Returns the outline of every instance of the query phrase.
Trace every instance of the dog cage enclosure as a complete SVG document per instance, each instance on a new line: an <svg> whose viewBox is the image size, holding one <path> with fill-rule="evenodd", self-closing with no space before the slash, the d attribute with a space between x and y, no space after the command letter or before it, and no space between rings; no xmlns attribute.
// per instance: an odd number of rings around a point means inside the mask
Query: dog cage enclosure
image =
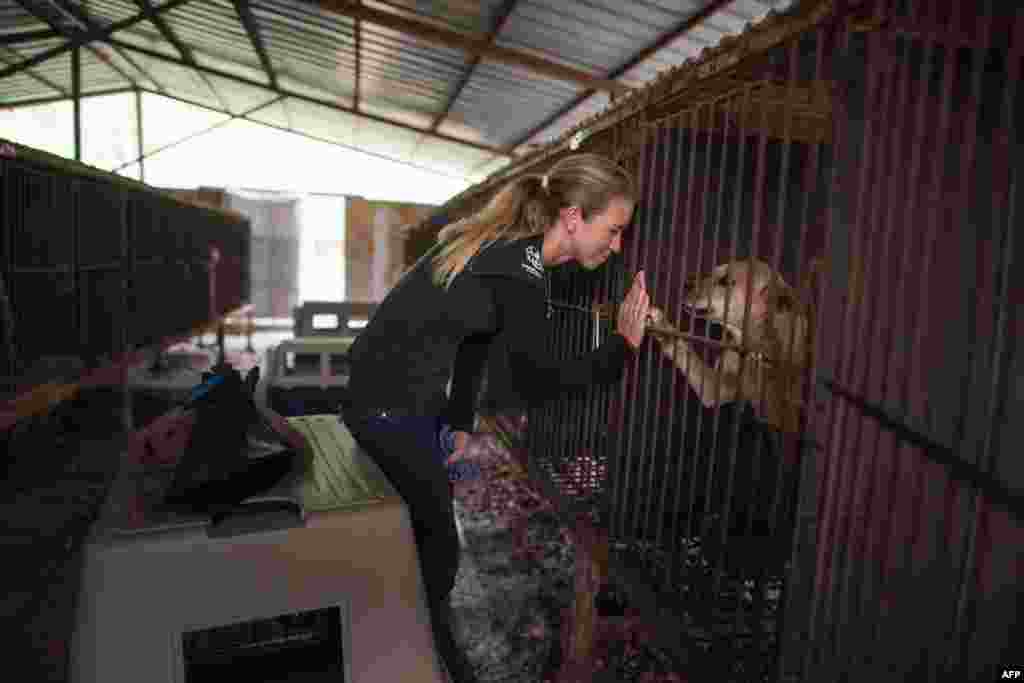
<svg viewBox="0 0 1024 683"><path fill-rule="evenodd" d="M250 237L248 220L236 214L189 205L145 185L18 145L4 142L0 163L0 269L6 301L3 309L4 341L0 370L10 382L17 385L32 368L54 357L74 357L90 368L138 348L152 346L170 337L187 334L248 302Z"/></svg>
<svg viewBox="0 0 1024 683"><path fill-rule="evenodd" d="M522 443L534 481L555 501L570 526L582 517L593 522L609 545L611 582L648 610L660 640L675 647L679 658L725 680L990 680L1013 659L1012 644L1019 641L1023 473L1012 457L1021 403L1013 400L1022 368L1015 341L1024 330L1017 312L1023 291L1020 241L1014 234L1022 172L1020 67L1024 50L1024 10L995 2L873 0L864 2L802 2L659 78L655 83L441 208L450 219L475 211L503 184L524 173L542 173L564 155L578 150L611 155L636 174L641 196L621 256L596 273L566 266L552 271L551 354L560 360L592 349L614 329L607 311L623 298L633 272L645 269L652 302L675 328L644 343L618 386L581 393L529 409ZM768 315L804 316L809 354L798 362L746 349L755 334L684 306L689 284L721 264L761 261L783 280L789 303ZM740 372L762 372L762 401L784 401L795 421L765 421L745 399L705 407L691 379L698 360L711 370L729 352L739 356ZM692 351L687 362L672 360L661 349L685 342ZM772 396L772 385L792 370L796 391ZM752 309L758 293L749 287L737 300Z"/></svg>

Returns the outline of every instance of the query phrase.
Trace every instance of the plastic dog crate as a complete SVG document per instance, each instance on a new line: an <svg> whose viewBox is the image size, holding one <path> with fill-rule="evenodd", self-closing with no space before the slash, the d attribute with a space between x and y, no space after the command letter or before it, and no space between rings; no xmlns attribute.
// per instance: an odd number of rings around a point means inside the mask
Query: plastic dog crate
<svg viewBox="0 0 1024 683"><path fill-rule="evenodd" d="M334 416L312 416L285 420L304 439L308 460L251 507L244 505L217 523L208 516L170 513L159 505L174 468L128 457L86 542L70 657L70 680L79 683L126 681L185 683L220 680L382 682L440 683L445 680L434 647L411 522L406 506L376 465L358 449L344 425ZM266 504L280 498L290 505Z"/></svg>
<svg viewBox="0 0 1024 683"><path fill-rule="evenodd" d="M294 337L299 338L316 336L349 338L356 336L369 320L378 304L363 302L335 302L307 301L294 310Z"/></svg>
<svg viewBox="0 0 1024 683"><path fill-rule="evenodd" d="M336 413L348 387L349 365L347 353L353 342L352 338L313 337L287 340L269 349L266 358L259 400L265 401L265 405L285 416Z"/></svg>

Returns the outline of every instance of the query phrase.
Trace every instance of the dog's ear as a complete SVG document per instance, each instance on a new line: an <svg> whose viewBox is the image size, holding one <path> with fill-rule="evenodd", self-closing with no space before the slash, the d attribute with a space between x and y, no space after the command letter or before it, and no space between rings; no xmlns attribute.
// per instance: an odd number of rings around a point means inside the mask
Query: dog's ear
<svg viewBox="0 0 1024 683"><path fill-rule="evenodd" d="M796 297L789 287L780 287L775 298L775 306L777 310L784 310L789 311L794 309L796 305Z"/></svg>
<svg viewBox="0 0 1024 683"><path fill-rule="evenodd" d="M769 283L765 283L760 286L755 296L754 302L759 313L767 312L773 305L775 297L774 287Z"/></svg>
<svg viewBox="0 0 1024 683"><path fill-rule="evenodd" d="M775 274L767 283L763 284L759 291L759 300L768 308L775 310L792 310L796 303L795 296L791 289L779 275Z"/></svg>

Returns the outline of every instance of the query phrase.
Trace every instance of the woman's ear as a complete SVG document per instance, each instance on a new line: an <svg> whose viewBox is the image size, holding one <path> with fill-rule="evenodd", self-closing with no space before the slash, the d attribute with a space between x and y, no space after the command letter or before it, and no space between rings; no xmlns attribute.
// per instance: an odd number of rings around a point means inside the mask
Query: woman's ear
<svg viewBox="0 0 1024 683"><path fill-rule="evenodd" d="M569 233L574 233L578 225L578 219L582 216L579 207L575 206L568 206L570 207L565 207L560 210L560 215L564 222Z"/></svg>

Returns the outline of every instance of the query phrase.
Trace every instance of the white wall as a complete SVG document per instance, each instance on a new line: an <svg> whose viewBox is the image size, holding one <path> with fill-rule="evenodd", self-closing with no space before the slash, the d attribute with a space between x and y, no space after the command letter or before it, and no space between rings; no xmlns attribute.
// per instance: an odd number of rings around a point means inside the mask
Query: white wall
<svg viewBox="0 0 1024 683"><path fill-rule="evenodd" d="M344 245L346 212L346 197L333 195L306 195L298 203L300 238L299 271L299 301L344 301L346 292L345 251Z"/></svg>

